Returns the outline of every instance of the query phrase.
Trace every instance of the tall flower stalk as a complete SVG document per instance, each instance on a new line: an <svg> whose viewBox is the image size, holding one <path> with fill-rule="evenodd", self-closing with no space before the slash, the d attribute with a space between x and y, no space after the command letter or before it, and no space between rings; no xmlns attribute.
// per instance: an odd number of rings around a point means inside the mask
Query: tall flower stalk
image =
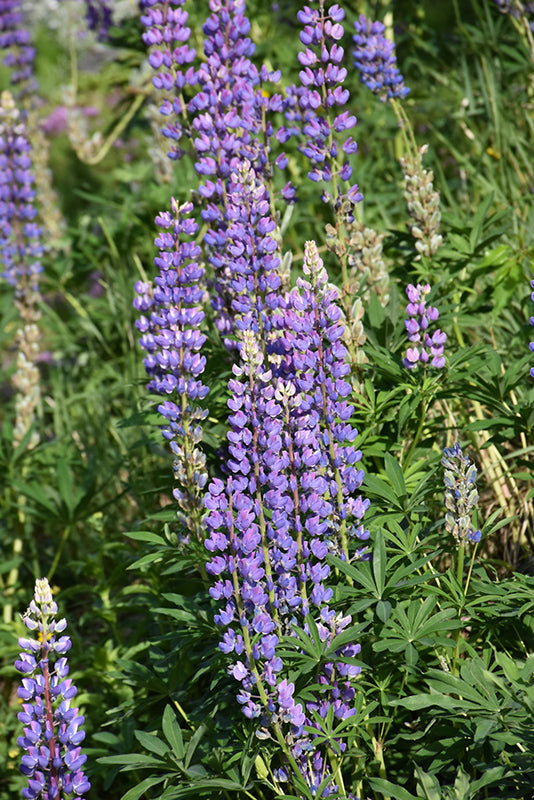
<svg viewBox="0 0 534 800"><path fill-rule="evenodd" d="M12 381L16 389L15 407L14 444L19 445L26 437L34 423L40 400L39 372L37 365L40 335L38 325L41 315L39 308L40 299L39 276L42 270L40 259L42 248L40 241L41 230L34 222L37 213L34 203L35 195L30 146L26 136L25 126L9 92L2 92L0 108L0 163L1 167L0 186L0 255L3 277L14 287L15 306L19 314L21 325L16 333L17 367ZM39 440L37 432L33 431L27 442L27 448L35 447Z"/></svg>
<svg viewBox="0 0 534 800"><path fill-rule="evenodd" d="M83 800L91 785L82 769L87 757L80 748L86 735L81 727L85 721L78 708L71 708L71 701L77 694L76 687L68 676L69 668L66 655L71 647L71 639L64 634L67 624L66 619L56 620L58 608L52 596L48 579L36 579L34 597L22 619L31 635L18 639L22 651L14 666L24 676L17 693L23 704L17 718L24 726L24 734L18 738L18 744L25 752L21 760L20 770L29 780L21 795L26 800L45 798Z"/></svg>
<svg viewBox="0 0 534 800"><path fill-rule="evenodd" d="M166 398L157 408L164 420L163 435L169 442L175 458L174 471L178 485L173 491L179 507L178 517L187 537L190 533L198 541L203 540L201 495L207 480L205 456L199 445L202 437L200 422L208 413L198 405L209 393L201 378L207 360L200 352L206 338L201 329L204 318L202 306L204 269L200 259L200 248L193 239L198 231L198 225L190 216L193 209L192 202L181 206L173 199L172 212L162 212L155 220L162 230L154 242L161 249L154 261L160 272L153 283L140 281L135 284L137 294L133 306L143 313L135 323L141 334L139 344L147 352L143 363L150 378L147 389Z"/></svg>
<svg viewBox="0 0 534 800"><path fill-rule="evenodd" d="M340 771L331 772L336 756L318 742L329 708L339 721L353 714L354 685L359 669L335 658L352 658L360 651L356 642L339 649L315 677L321 689L305 703L298 702L279 653L284 636L293 637L294 624L311 634L307 615L311 615L321 641L327 646L350 622L350 618L339 619L329 605L333 595L332 574L326 559L329 552L347 559L360 555L368 534L361 523L369 502L356 495L364 476L358 464L362 454L353 446L357 433L348 422L354 408L345 400L351 389L345 380L348 370L337 290L327 287L327 276L314 243L306 243L304 277L281 300L272 316L272 331L266 335L267 347L263 352L254 329L245 329L241 336L240 359L231 382L228 478L211 481L206 500L208 537L205 544L212 556L206 568L215 580L210 595L221 604L215 621L225 629L220 647L232 659L231 674L242 684L238 697L246 717L258 720L260 738L274 737L283 751L285 764L272 776L277 783L296 777L315 790L321 785L326 795L340 787Z"/></svg>

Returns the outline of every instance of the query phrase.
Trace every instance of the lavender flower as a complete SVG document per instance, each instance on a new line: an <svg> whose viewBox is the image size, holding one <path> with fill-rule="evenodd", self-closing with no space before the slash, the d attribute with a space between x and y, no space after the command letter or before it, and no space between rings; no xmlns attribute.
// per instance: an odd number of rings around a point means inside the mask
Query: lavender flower
<svg viewBox="0 0 534 800"><path fill-rule="evenodd" d="M384 36L385 27L381 22L369 20L362 13L354 25L356 32L352 37L357 48L353 51L354 65L360 74L360 80L376 95L384 102L387 98L403 99L411 90L404 85L404 80L396 64L395 45Z"/></svg>
<svg viewBox="0 0 534 800"><path fill-rule="evenodd" d="M411 284L405 289L409 301L406 308L409 318L404 322L410 342L415 343L416 346L407 349L406 355L403 359L403 365L409 369L415 368L417 364L425 365L430 361L431 366L442 369L445 365L444 346L448 336L438 328L431 336L428 332L429 324L436 321L439 317L439 312L436 307L426 306L425 296L430 292L430 284L419 284L415 287Z"/></svg>
<svg viewBox="0 0 534 800"><path fill-rule="evenodd" d="M206 358L199 353L207 337L199 330L205 317L202 308L203 290L201 284L204 272L203 267L199 262L200 248L191 238L198 232L198 224L189 216L194 208L191 202L180 206L172 199L172 213L162 212L155 220L163 229L154 242L161 252L154 262L160 271L153 284L139 281L135 285L137 296L134 301L135 308L148 314L140 316L136 325L141 334L139 345L148 353L143 362L150 379L147 388L154 393L178 399L166 399L157 408L164 419L163 436L168 441L175 456L174 470L179 486L173 492L180 508L179 519L187 530L195 532L198 538L202 538L200 528L200 493L206 482L205 456L198 446L203 435L198 423L207 414L197 406L209 392L200 377L205 368Z"/></svg>
<svg viewBox="0 0 534 800"><path fill-rule="evenodd" d="M18 691L23 710L17 716L24 726L24 735L18 738L18 745L26 751L21 760L20 770L28 779L28 786L22 790L22 797L28 800L74 796L75 800L83 800L82 795L89 791L90 784L81 768L88 757L81 752L81 744L86 734L80 729L84 721L77 708L70 708L71 700L78 692L68 675L69 671L66 655L71 646L70 638L63 634L67 624L65 619L56 621L57 605L53 599L48 582L45 578L36 580L34 598L22 619L28 630L34 633L35 638L19 638L19 645L23 650L15 664L16 669L24 676Z"/></svg>
<svg viewBox="0 0 534 800"><path fill-rule="evenodd" d="M22 323L16 335L17 352L17 368L12 381L18 392L15 399L16 413L14 432L14 444L19 444L27 434L35 418L35 412L40 402L39 375L37 367L40 335L38 325L40 317L39 305L40 301L39 278L42 268L39 260L43 249L40 243L40 229L34 221L37 212L33 204L34 198L32 162L30 156L30 146L26 137L25 125L21 122L19 113L9 92L2 92L0 107L0 260L3 268L2 275L15 289L15 304ZM38 443L38 435L34 433L28 442L29 449Z"/></svg>
<svg viewBox="0 0 534 800"><path fill-rule="evenodd" d="M531 352L534 352L534 341L531 341L529 347ZM531 326L534 326L534 316L531 316L529 321ZM530 371L531 376L534 378L534 366ZM531 288L534 290L534 278L531 282ZM531 299L534 303L534 291L531 294Z"/></svg>
<svg viewBox="0 0 534 800"><path fill-rule="evenodd" d="M444 468L445 500L445 506L447 510L445 517L446 530L453 535L458 544L462 544L467 540L474 543L480 542L482 531L473 529L471 515L478 502L478 493L475 486L477 471L475 465L471 463L469 458L464 455L458 443L451 448L445 448L443 457L441 462Z"/></svg>

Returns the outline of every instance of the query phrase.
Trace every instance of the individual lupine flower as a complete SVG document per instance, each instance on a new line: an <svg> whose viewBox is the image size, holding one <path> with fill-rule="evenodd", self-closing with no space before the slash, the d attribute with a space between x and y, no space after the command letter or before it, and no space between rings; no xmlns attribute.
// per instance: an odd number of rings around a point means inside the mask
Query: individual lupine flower
<svg viewBox="0 0 534 800"><path fill-rule="evenodd" d="M531 352L534 352L534 341L531 341L529 347ZM529 321L531 326L534 326L534 316L531 316ZM534 366L530 371L531 376L534 378ZM534 278L531 282L531 288L534 290ZM534 291L531 294L531 299L534 303Z"/></svg>
<svg viewBox="0 0 534 800"><path fill-rule="evenodd" d="M354 65L360 74L360 81L366 85L369 89L383 101L394 98L399 99L406 97L410 89L404 85L404 80L396 64L395 45L384 36L385 27L381 22L369 20L362 13L354 24L356 32L352 37L356 47L353 52L354 60Z"/></svg>
<svg viewBox="0 0 534 800"><path fill-rule="evenodd" d="M14 430L14 442L17 446L31 428L40 399L39 376L37 365L40 335L37 323L40 318L39 304L40 300L39 277L42 270L40 259L42 248L40 241L41 231L34 221L37 212L33 204L34 198L32 163L30 156L30 147L25 134L25 125L21 122L19 113L9 92L2 92L0 108L0 256L3 277L15 288L15 305L19 313L22 324L16 335L17 354L17 369L13 378L14 387L18 390L15 400L16 414ZM35 433L28 443L28 447L34 447L39 439Z"/></svg>
<svg viewBox="0 0 534 800"><path fill-rule="evenodd" d="M424 145L418 149L416 156L410 155L400 160L405 182L405 197L410 215L414 221L410 228L410 232L416 241L415 246L419 254L430 258L435 254L443 242L442 236L438 233L441 219L439 192L433 186L434 176L432 170L425 170L422 165L422 158L428 149L428 145Z"/></svg>
<svg viewBox="0 0 534 800"><path fill-rule="evenodd" d="M26 800L41 798L60 799L73 796L78 800L90 789L90 783L81 768L87 759L80 746L85 737L82 727L84 719L77 708L71 708L71 700L78 692L69 675L66 653L71 649L71 639L64 633L67 623L65 619L56 620L58 608L52 596L48 582L45 578L36 580L34 596L22 620L33 636L19 638L19 645L23 651L15 662L15 667L23 676L18 692L23 709L17 716L24 726L24 735L18 738L18 745L27 752L22 756L20 770L29 780L21 795Z"/></svg>
<svg viewBox="0 0 534 800"><path fill-rule="evenodd" d="M147 353L144 364L151 381L146 385L150 392L168 397L157 408L164 419L163 436L168 441L175 457L174 470L179 486L173 491L179 507L179 519L186 529L202 539L200 524L201 492L207 480L205 456L198 446L203 435L198 421L204 419L207 412L199 408L198 403L204 399L209 391L200 378L207 360L200 352L206 338L200 329L204 319L202 281L205 270L199 261L200 247L191 239L198 232L198 225L190 216L194 205L188 202L181 206L173 199L171 212L162 212L156 219L156 223L163 229L154 241L160 251L154 262L160 271L153 284L139 281L135 285L137 296L134 301L134 307L143 313L135 324L141 334L139 344Z"/></svg>
<svg viewBox="0 0 534 800"><path fill-rule="evenodd" d="M21 6L21 0L0 0L0 49L6 50L6 54L3 59L3 64L10 69L11 84L18 86L19 96L30 94L34 89L36 84L33 78L33 69L35 54L35 49L32 45L30 32L26 29Z"/></svg>
<svg viewBox="0 0 534 800"><path fill-rule="evenodd" d="M481 538L481 530L474 530L472 522L472 513L478 502L478 492L475 485L477 476L477 471L475 466L470 460L468 456L464 455L458 443L452 447L444 449L441 463L444 468L445 499L445 506L447 510L445 517L446 530L453 535L458 544L462 544L467 540L473 543L479 542Z"/></svg>
<svg viewBox="0 0 534 800"><path fill-rule="evenodd" d="M425 298L430 292L430 284L417 284L417 286L410 285L405 289L409 301L406 308L408 318L404 323L410 341L417 346L407 349L406 355L403 359L403 365L409 369L413 369L419 363L425 365L430 361L431 366L439 368L445 367L444 346L448 336L438 328L433 334L429 334L428 330L430 323L436 322L439 317L439 310L435 307L427 306Z"/></svg>
<svg viewBox="0 0 534 800"><path fill-rule="evenodd" d="M332 196L326 191L325 196L338 206L346 197L353 205L363 198L356 184L350 185L353 170L347 157L357 151L357 145L350 135L347 139L344 134L356 125L356 117L348 111L343 111L349 100L349 90L342 87L348 72L342 64L344 57L344 49L339 43L344 34L343 21L346 12L336 3L325 9L325 0L319 0L319 8L302 7L297 16L299 21L304 27L299 36L304 48L297 56L302 68L300 75L301 86L292 92L294 110L288 116L299 121L298 127L289 130L281 129L277 135L283 141L290 133L302 131L306 141L299 148L310 161L312 168L308 175L312 181L334 183ZM347 187L342 190L340 182Z"/></svg>

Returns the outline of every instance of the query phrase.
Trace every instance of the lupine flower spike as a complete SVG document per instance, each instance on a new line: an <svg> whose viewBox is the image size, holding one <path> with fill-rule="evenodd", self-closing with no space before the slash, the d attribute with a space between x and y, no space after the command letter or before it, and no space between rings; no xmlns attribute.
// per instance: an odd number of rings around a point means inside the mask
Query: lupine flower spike
<svg viewBox="0 0 534 800"><path fill-rule="evenodd" d="M445 365L444 346L448 336L438 328L433 334L429 334L428 329L431 322L436 322L440 314L437 308L426 305L425 297L430 291L430 284L413 286L411 283L406 290L409 301L406 308L409 318L404 321L409 340L416 345L408 349L402 363L407 369L413 369L419 364L427 365L429 361L431 366L442 369Z"/></svg>
<svg viewBox="0 0 534 800"><path fill-rule="evenodd" d="M353 52L354 65L360 74L360 81L366 85L369 89L383 101L394 98L401 99L407 96L410 89L404 85L404 80L396 64L395 45L384 36L385 28L381 22L368 20L362 13L354 25L356 32L352 37L356 46Z"/></svg>
<svg viewBox="0 0 534 800"><path fill-rule="evenodd" d="M445 523L447 531L452 534L459 545L467 541L477 544L481 538L481 530L475 530L472 524L472 513L478 502L478 492L475 485L477 476L476 467L462 451L458 443L451 448L445 448L443 452L442 465L445 469L444 473L445 495L444 499L446 508Z"/></svg>
<svg viewBox="0 0 534 800"><path fill-rule="evenodd" d="M15 305L19 313L21 324L16 336L17 351L17 368L12 380L17 392L15 402L16 410L14 432L15 445L19 444L31 428L40 399L39 372L36 364L39 351L40 334L38 324L41 315L39 309L39 275L42 269L39 259L42 252L40 241L41 230L34 221L37 212L33 204L34 197L32 163L24 124L21 120L10 92L2 92L0 109L0 260L2 264L2 276L15 288ZM27 445L30 449L38 443L38 435L34 433Z"/></svg>
<svg viewBox="0 0 534 800"><path fill-rule="evenodd" d="M81 728L85 718L78 713L78 708L70 708L71 700L78 693L69 674L66 654L71 646L71 639L64 633L67 623L65 619L56 620L58 608L52 596L48 579L36 579L34 598L22 620L33 636L19 639L19 645L23 650L15 664L16 669L24 676L18 691L23 710L17 716L24 726L24 735L18 738L18 745L26 751L21 760L20 770L29 780L21 795L25 800L67 800L83 800L83 795L90 790L90 783L81 769L87 758L81 751L80 745L86 735Z"/></svg>
<svg viewBox="0 0 534 800"><path fill-rule="evenodd" d="M175 457L174 470L179 486L173 491L179 507L178 518L185 528L201 539L199 510L201 506L200 494L207 480L205 456L198 446L203 435L198 422L206 417L206 412L197 405L208 393L208 387L203 384L201 377L207 360L200 352L206 338L200 329L204 319L202 307L203 289L201 285L205 270L199 260L200 248L192 239L198 231L198 224L189 217L194 207L190 202L181 206L172 198L172 212L162 212L155 220L163 229L154 242L160 251L154 262L160 271L153 284L140 281L135 284L137 294L133 306L143 313L135 324L141 334L139 344L147 353L143 363L150 378L147 388L152 392L167 397L157 408L164 420L163 435L169 442Z"/></svg>
<svg viewBox="0 0 534 800"><path fill-rule="evenodd" d="M422 158L428 149L428 145L422 145L416 152L400 159L405 183L405 196L410 216L414 222L410 225L410 231L415 240L415 246L419 254L428 257L434 256L444 241L439 230L441 218L440 205L440 196L433 186L434 176L432 170L423 169Z"/></svg>

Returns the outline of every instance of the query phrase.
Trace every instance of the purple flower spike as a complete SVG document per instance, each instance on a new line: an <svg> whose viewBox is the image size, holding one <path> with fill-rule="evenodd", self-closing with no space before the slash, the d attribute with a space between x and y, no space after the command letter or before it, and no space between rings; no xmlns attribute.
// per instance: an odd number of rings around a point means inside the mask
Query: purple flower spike
<svg viewBox="0 0 534 800"><path fill-rule="evenodd" d="M11 84L18 85L20 96L32 94L37 84L33 76L35 49L32 45L30 32L26 29L21 7L21 0L0 0L0 49L5 50L6 54L3 59L3 64L9 68L11 73Z"/></svg>
<svg viewBox="0 0 534 800"><path fill-rule="evenodd" d="M445 506L447 510L445 517L446 530L453 535L459 545L467 540L473 543L478 543L481 538L481 531L473 529L471 517L472 513L478 502L478 492L475 485L477 476L477 470L468 457L464 455L458 443L451 448L445 448L443 452L442 465L445 469L444 473L445 495Z"/></svg>
<svg viewBox="0 0 534 800"><path fill-rule="evenodd" d="M403 99L411 90L404 85L404 79L396 65L395 45L384 36L385 27L380 21L372 22L362 14L354 24L356 32L352 37L357 48L353 51L354 65L360 74L360 80L376 95L384 102L387 98Z"/></svg>
<svg viewBox="0 0 534 800"><path fill-rule="evenodd" d="M19 645L24 651L15 662L15 668L25 676L18 691L23 706L17 717L24 725L24 735L18 738L18 745L27 752L21 758L20 770L28 779L28 785L22 792L22 797L31 800L39 798L61 798L74 793L77 800L83 800L82 795L89 791L90 784L81 768L88 757L81 752L80 745L85 735L81 728L85 718L78 714L78 708L70 708L70 700L78 693L70 678L66 678L68 672L67 659L62 655L70 649L71 644L69 636L56 636L66 629L66 619L56 620L57 605L53 599L48 579L36 579L34 598L22 619L29 631L34 633L35 639L19 638Z"/></svg>
<svg viewBox="0 0 534 800"><path fill-rule="evenodd" d="M349 99L349 90L342 87L348 72L344 65L344 49L339 43L344 34L343 22L344 12L337 4L326 8L324 0L319 0L318 8L304 7L298 14L298 19L304 27L300 34L300 39L304 47L297 56L301 66L299 87L293 87L290 93L290 108L286 114L288 121L295 124L279 132L279 136L304 134L305 141L299 148L312 165L308 177L315 182L334 183L333 197L339 205L343 196L353 204L360 202L363 198L356 185L350 185L352 170L348 156L356 151L357 145L346 133L356 125L356 117L346 109ZM350 184L342 192L337 181ZM326 194L325 199L331 200L330 195Z"/></svg>
<svg viewBox="0 0 534 800"><path fill-rule="evenodd" d="M415 288L411 283L406 290L409 301L406 308L409 318L404 321L409 340L416 346L408 348L402 363L407 369L413 369L419 364L428 364L439 369L445 367L444 346L448 336L438 328L431 336L428 330L430 323L437 321L440 312L434 307L426 306L425 297L430 291L430 286L418 284Z"/></svg>
<svg viewBox="0 0 534 800"><path fill-rule="evenodd" d="M112 14L112 8L107 0L84 0L86 7L86 19L89 29L96 32L99 41L104 41L108 39L109 29L113 23Z"/></svg>
<svg viewBox="0 0 534 800"><path fill-rule="evenodd" d="M180 488L173 490L180 509L179 518L187 530L194 530L200 538L200 494L206 482L205 456L198 446L203 435L199 423L207 414L198 405L206 396L209 391L200 378L207 361L200 351L207 337L200 330L205 315L202 309L204 267L199 261L200 248L193 239L198 230L198 225L190 216L194 204L186 202L181 208L173 198L171 212L162 212L155 220L162 230L154 242L160 251L154 262L160 271L153 284L140 281L135 284L137 295L133 306L142 313L135 325L141 333L139 344L147 352L144 364L151 381L146 385L150 392L164 396L158 410L164 419L163 436L168 441L175 456L174 471Z"/></svg>
<svg viewBox="0 0 534 800"><path fill-rule="evenodd" d="M229 673L241 684L237 698L247 719L260 718L259 737L267 738L273 726L290 743L295 763L311 789L318 786L331 769L325 751L303 727L310 726L320 733L331 708L335 719L343 720L354 714L352 682L360 668L337 659L356 658L360 648L355 642L343 647L316 673L317 694L304 704L294 697L295 688L286 675L280 649L282 636L291 636L295 624L309 633L308 614L313 616L320 639L328 645L352 620L338 617L329 605L333 597L327 554L358 558L365 556L368 533L362 521L370 502L356 494L365 476L359 466L362 454L354 445L358 433L349 422L354 410L347 399L352 388L345 379L350 370L342 340L344 331L338 290L328 285L326 271L313 241L305 244L304 275L295 288L279 296L264 334L266 346L263 352L253 316L243 317L240 335L240 364L233 367L234 376L230 382L227 480L216 479L208 486L205 546L211 556L205 571L214 578L210 595L219 605L214 621L224 629L219 648L230 657ZM330 791L337 791L331 775Z"/></svg>

